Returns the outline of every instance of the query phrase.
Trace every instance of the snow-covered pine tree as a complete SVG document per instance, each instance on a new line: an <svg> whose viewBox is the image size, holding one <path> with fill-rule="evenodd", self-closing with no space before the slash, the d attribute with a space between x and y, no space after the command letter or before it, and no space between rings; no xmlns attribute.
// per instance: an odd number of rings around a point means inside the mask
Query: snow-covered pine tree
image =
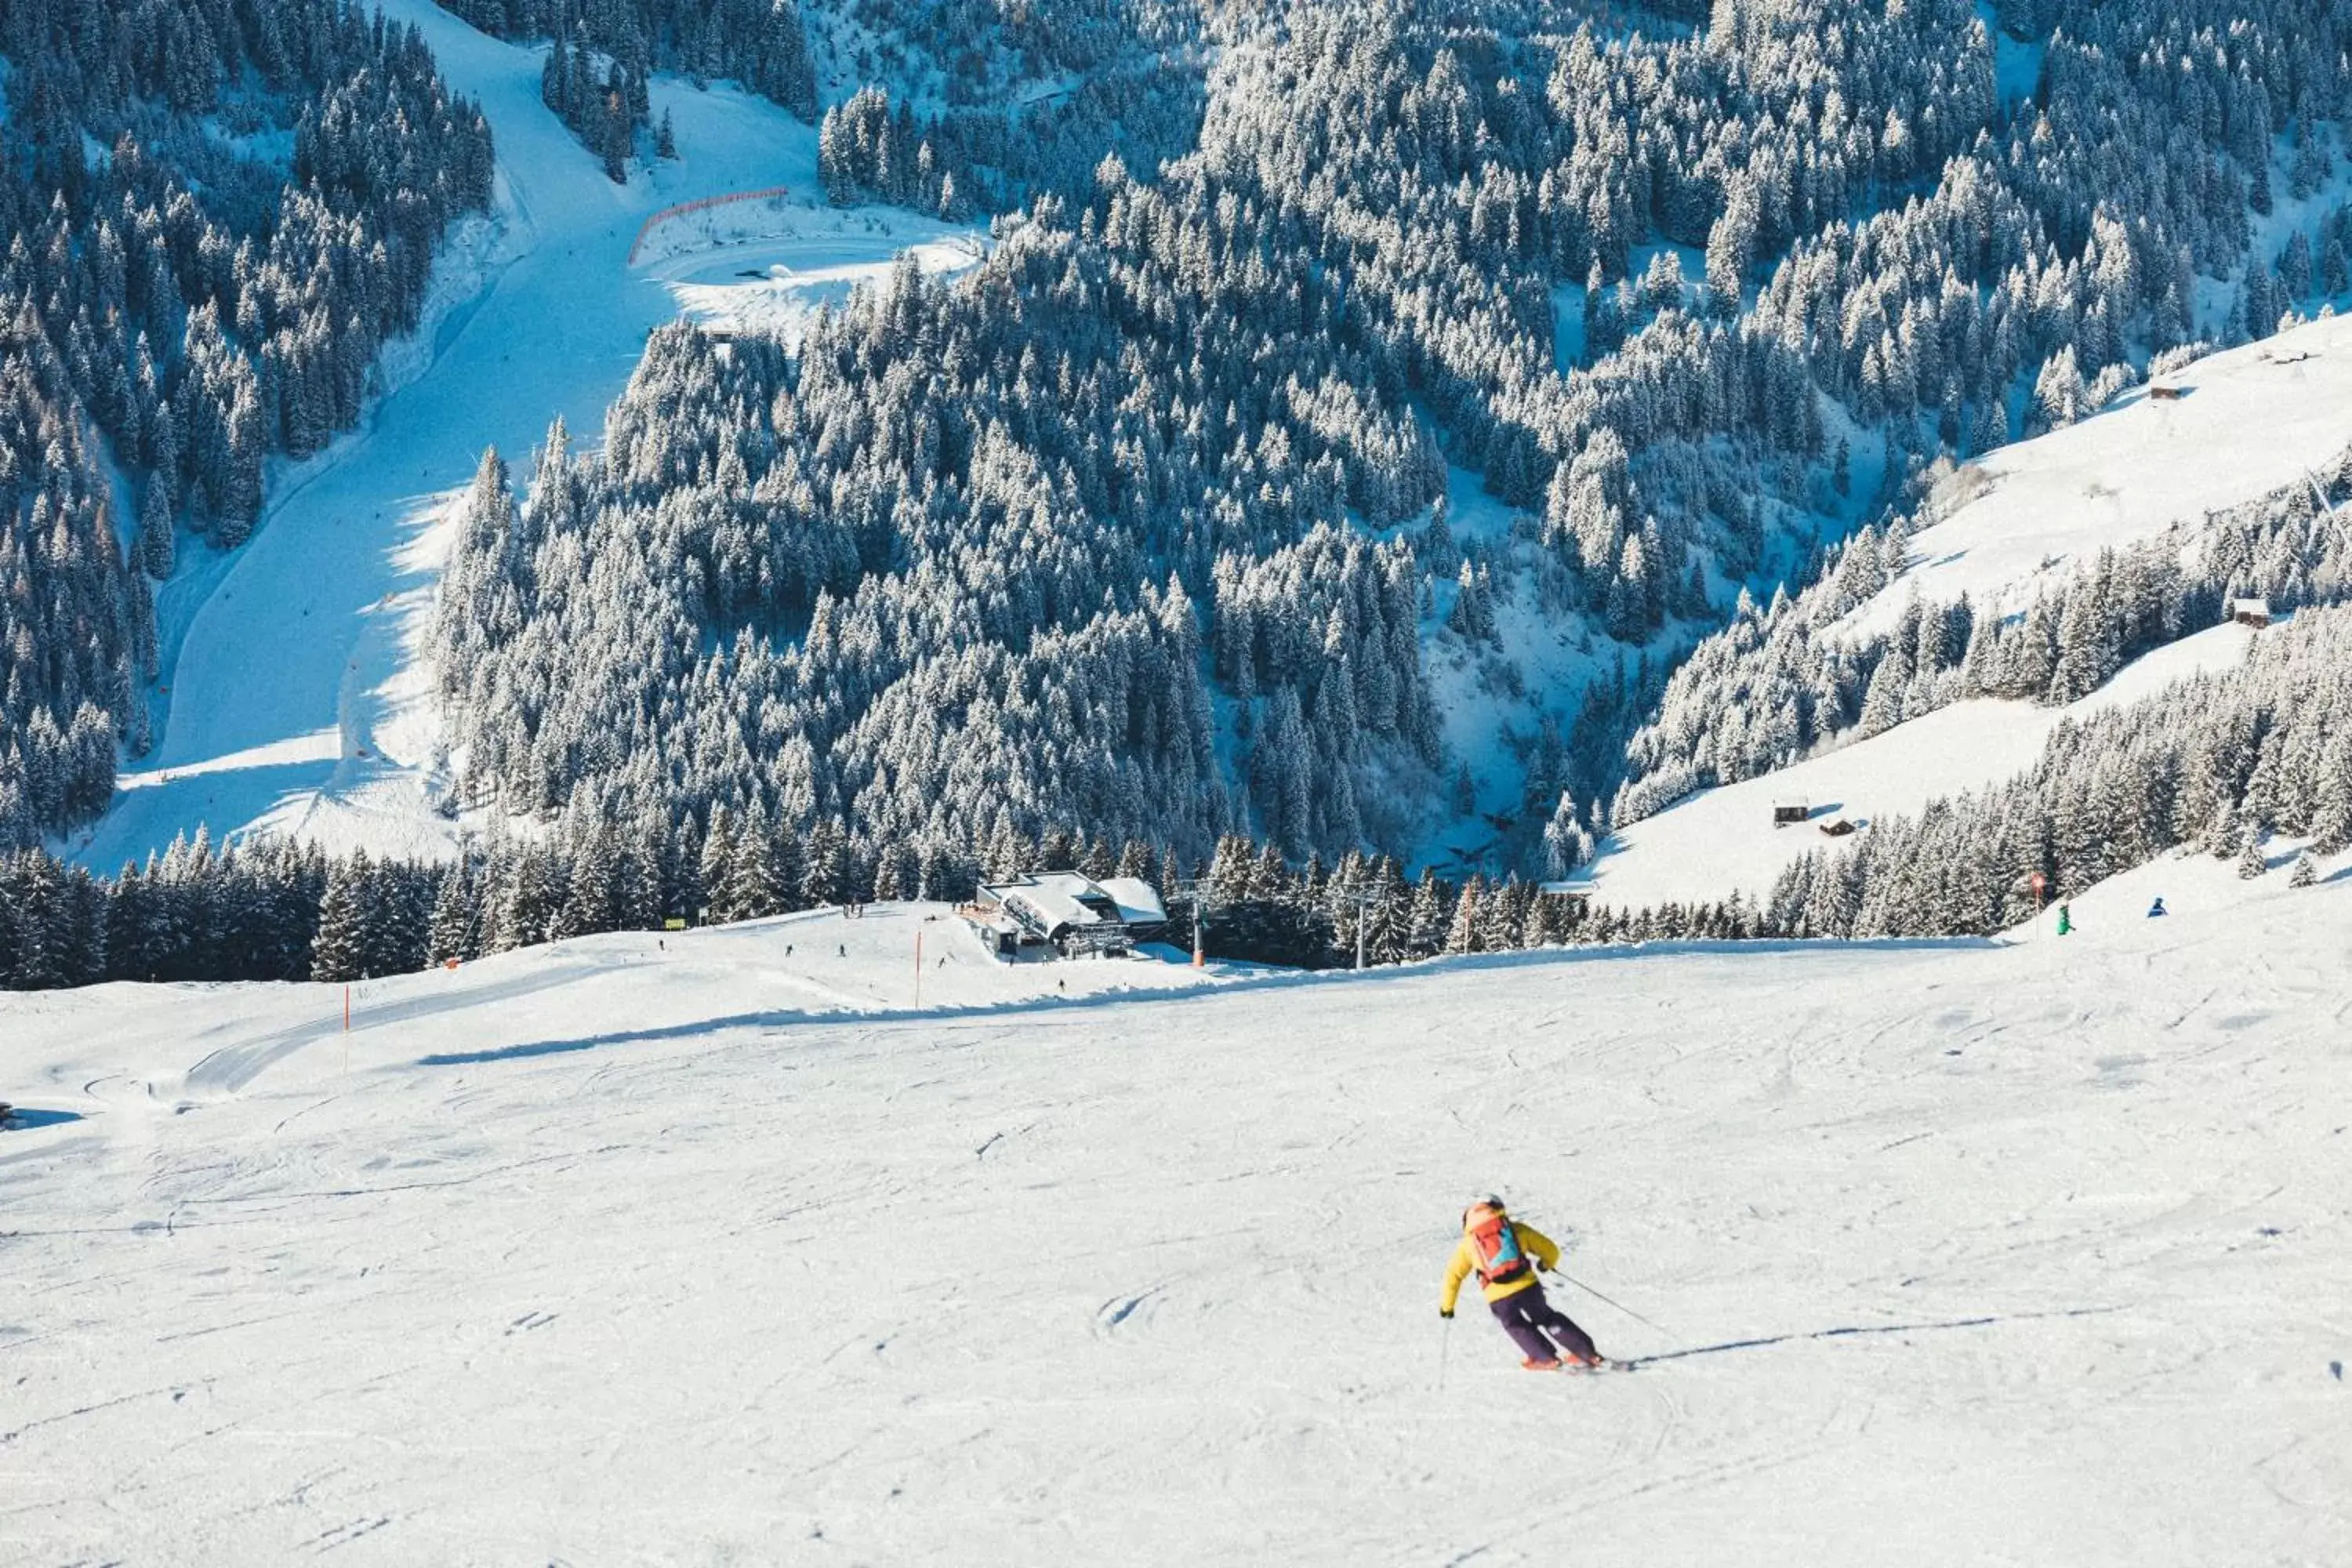
<svg viewBox="0 0 2352 1568"><path fill-rule="evenodd" d="M2263 876L2269 868L2268 859L2263 850L2261 833L2250 830L2245 836L2243 846L2237 861L2237 873L2241 879L2251 879Z"/></svg>
<svg viewBox="0 0 2352 1568"><path fill-rule="evenodd" d="M366 972L368 892L371 867L363 850L346 860L337 862L330 873L314 942L310 979L324 982L347 982L360 979Z"/></svg>

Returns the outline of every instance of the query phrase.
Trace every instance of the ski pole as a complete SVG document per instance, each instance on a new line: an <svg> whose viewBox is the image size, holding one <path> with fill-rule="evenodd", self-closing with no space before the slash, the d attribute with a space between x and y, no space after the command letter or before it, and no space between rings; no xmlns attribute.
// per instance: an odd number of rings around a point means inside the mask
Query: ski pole
<svg viewBox="0 0 2352 1568"><path fill-rule="evenodd" d="M1663 1334L1673 1336L1671 1331L1579 1279L1555 1269L1554 1273L1562 1279L1591 1295L1622 1313Z"/></svg>
<svg viewBox="0 0 2352 1568"><path fill-rule="evenodd" d="M1438 1390L1442 1393L1444 1387L1447 1366L1450 1354L1450 1335L1452 1320L1450 1316L1444 1320L1444 1326L1441 1337L1441 1357Z"/></svg>

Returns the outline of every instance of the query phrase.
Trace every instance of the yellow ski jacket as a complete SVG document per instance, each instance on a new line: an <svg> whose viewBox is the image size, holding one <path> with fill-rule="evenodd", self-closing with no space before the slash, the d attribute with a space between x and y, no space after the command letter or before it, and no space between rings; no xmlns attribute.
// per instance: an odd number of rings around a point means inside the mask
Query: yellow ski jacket
<svg viewBox="0 0 2352 1568"><path fill-rule="evenodd" d="M1449 1313L1454 1309L1463 1282L1476 1271L1475 1248L1466 1230L1457 1246L1447 1270L1441 1300L1441 1310ZM1544 1269L1556 1268L1559 1257L1558 1245L1523 1222L1509 1220L1521 1248ZM1537 1285L1537 1273L1532 1269L1518 1279L1501 1284L1484 1284L1485 1299L1491 1303Z"/></svg>

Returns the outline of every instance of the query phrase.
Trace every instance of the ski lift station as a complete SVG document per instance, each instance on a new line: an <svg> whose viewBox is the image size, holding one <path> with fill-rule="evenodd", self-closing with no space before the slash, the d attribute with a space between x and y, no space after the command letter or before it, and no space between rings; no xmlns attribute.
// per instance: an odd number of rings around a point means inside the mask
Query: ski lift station
<svg viewBox="0 0 2352 1568"><path fill-rule="evenodd" d="M980 885L973 903L959 911L999 958L1009 961L1026 956L1127 956L1138 942L1155 937L1168 920L1160 892L1138 878L1109 878L1097 880L1071 870L1034 872Z"/></svg>

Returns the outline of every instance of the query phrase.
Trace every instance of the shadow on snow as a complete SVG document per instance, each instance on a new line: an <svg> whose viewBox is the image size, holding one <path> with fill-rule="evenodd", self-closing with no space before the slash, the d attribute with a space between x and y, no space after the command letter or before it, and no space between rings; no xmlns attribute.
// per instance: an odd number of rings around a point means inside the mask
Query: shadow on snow
<svg viewBox="0 0 2352 1568"><path fill-rule="evenodd" d="M2010 1322L2101 1315L2120 1310L2114 1307L2095 1307L1882 1325L1853 1325L1733 1341L1630 1358L1619 1364L1633 1369L1695 1357L1799 1342L1869 1336L1882 1336L1990 1327Z"/></svg>
<svg viewBox="0 0 2352 1568"><path fill-rule="evenodd" d="M1100 1007L1139 1002L1168 1001L1318 985L1391 984L1468 972L1620 962L1642 956L1673 954L1890 953L2004 946L1991 938L1905 938L1853 942L1809 941L1682 941L1580 949L1556 949L1445 958L1362 971L1284 972L1258 974L1220 984L1146 985L1076 996L1063 995L929 1008L900 1007L772 1010L718 1016L653 1027L422 1056L415 1063L424 1067L461 1066L573 1053L607 1047L684 1038L728 1030L807 1026L960 1021Z"/></svg>

